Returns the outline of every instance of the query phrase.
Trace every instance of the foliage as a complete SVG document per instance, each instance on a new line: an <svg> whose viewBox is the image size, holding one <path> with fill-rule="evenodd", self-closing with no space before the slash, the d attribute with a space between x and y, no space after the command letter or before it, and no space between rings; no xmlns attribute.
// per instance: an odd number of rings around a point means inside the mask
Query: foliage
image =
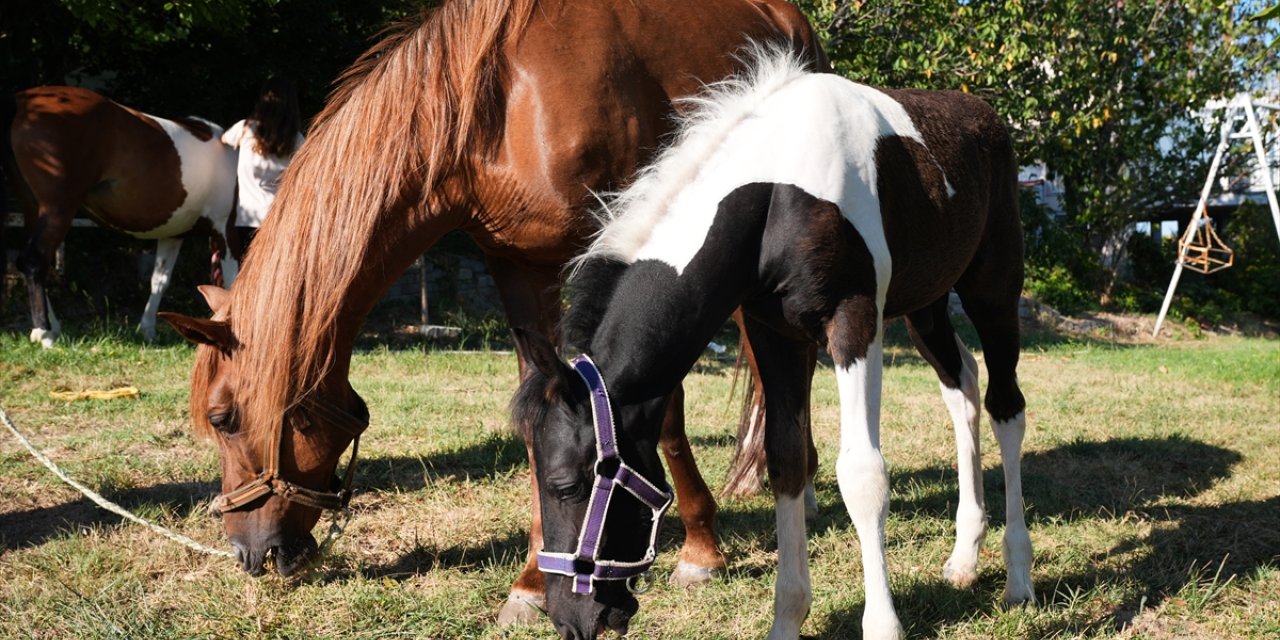
<svg viewBox="0 0 1280 640"><path fill-rule="evenodd" d="M1093 292L1100 277L1101 268L1096 253L1090 252L1077 239L1068 221L1054 220L1048 210L1036 200L1032 192L1023 190L1021 194L1020 208L1025 236L1026 290L1039 300L1070 316L1091 308L1095 299Z"/></svg>
<svg viewBox="0 0 1280 640"><path fill-rule="evenodd" d="M870 84L957 89L974 93L991 102L1012 124L1019 154L1025 162L1042 161L1063 177L1068 189L1067 214L1091 227L1116 229L1141 218L1139 205L1163 201L1169 184L1150 164L1160 159L1156 148L1169 129L1210 98L1233 94L1247 85L1249 72L1237 63L1260 48L1264 27L1239 19L1253 4L1225 5L1220 0L1098 2L1094 0L1008 0L962 3L867 0L837 3L830 0L812 0L802 3L814 16L839 72Z"/></svg>
<svg viewBox="0 0 1280 640"><path fill-rule="evenodd" d="M1242 19L1258 10L1257 2L1134 0L996 0L989 2L916 2L909 0L803 0L800 4L812 15L838 71L849 77L875 85L963 90L983 97L1010 121L1022 164L1042 162L1064 182L1066 223L1076 242L1097 252L1110 243L1113 249L1132 222L1145 220L1153 207L1183 200L1196 192L1205 168L1206 134L1191 114L1210 98L1228 96L1248 88L1258 70L1275 67L1276 53L1266 50L1266 24ZM1094 286L1109 288L1110 276ZM1075 274L1078 279L1092 279L1091 274ZM1107 260L1111 270L1120 261Z"/></svg>
<svg viewBox="0 0 1280 640"><path fill-rule="evenodd" d="M262 82L272 74L286 74L299 81L305 115L317 111L333 79L367 47L370 38L392 21L414 14L423 3L418 0L381 0L355 3L338 0L140 0L105 2L94 0L59 0L43 2L6 3L0 7L0 87L19 88L41 84L87 84L126 104L161 115L200 115L225 125L245 116L252 106Z"/></svg>

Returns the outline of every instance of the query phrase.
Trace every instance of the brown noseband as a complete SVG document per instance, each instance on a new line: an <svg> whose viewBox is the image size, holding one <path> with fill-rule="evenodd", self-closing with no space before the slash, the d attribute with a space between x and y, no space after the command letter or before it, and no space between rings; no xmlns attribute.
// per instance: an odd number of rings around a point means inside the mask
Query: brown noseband
<svg viewBox="0 0 1280 640"><path fill-rule="evenodd" d="M302 408L353 437L352 452L346 471L337 491L318 491L289 482L280 475L279 466L281 441L284 429L283 425L273 433L264 455L263 471L253 480L232 491L220 495L210 504L210 511L216 514L222 514L242 508L262 497L272 494L278 495L286 500L319 509L339 511L346 509L351 497L351 487L354 477L361 433L367 429L368 421L360 419L327 401L312 397L306 397L301 401Z"/></svg>

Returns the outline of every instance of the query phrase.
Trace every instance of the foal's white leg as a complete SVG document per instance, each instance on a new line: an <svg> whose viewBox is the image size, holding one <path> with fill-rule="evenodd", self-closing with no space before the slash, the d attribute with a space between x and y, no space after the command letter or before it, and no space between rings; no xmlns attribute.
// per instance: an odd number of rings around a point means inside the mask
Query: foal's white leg
<svg viewBox="0 0 1280 640"><path fill-rule="evenodd" d="M161 297L169 285L178 253L182 243L182 238L168 238L158 240L154 266L151 282L151 293L140 322L140 329L146 342L154 339L156 334L156 319Z"/></svg>
<svg viewBox="0 0 1280 640"><path fill-rule="evenodd" d="M809 611L812 599L812 594L808 563L804 499L800 496L789 496L780 493L776 497L776 518L778 549L778 569L775 587L774 620L768 636L768 640L793 640L799 637L799 630Z"/></svg>
<svg viewBox="0 0 1280 640"><path fill-rule="evenodd" d="M895 639L902 637L902 630L892 603L884 551L884 532L888 509L888 473L880 451L879 432L880 400L883 358L882 353L882 323L878 323L875 339L868 349L865 360L856 360L847 367L837 367L836 372L841 408L841 448L837 463L838 483L848 511L855 526L861 547L865 587L865 609L862 622L864 638L868 640Z"/></svg>
<svg viewBox="0 0 1280 640"><path fill-rule="evenodd" d="M978 556L985 535L987 522L984 502L980 442L980 399L976 361L957 336L956 340L963 364L959 388L953 390L940 382L941 393L953 423L957 452L959 483L959 499L956 514L956 539L953 551L943 569L943 577L957 588L966 588L976 581Z"/></svg>
<svg viewBox="0 0 1280 640"><path fill-rule="evenodd" d="M1030 538L1025 522L1020 470L1021 449L1026 427L1025 412L1021 412L1009 420L1002 422L993 422L994 431L1001 450L1001 457L1004 470L1006 494L1006 529L1003 541L1003 552L1007 574L1004 601L1009 605L1027 604L1034 605L1036 601L1031 577L1032 549Z"/></svg>

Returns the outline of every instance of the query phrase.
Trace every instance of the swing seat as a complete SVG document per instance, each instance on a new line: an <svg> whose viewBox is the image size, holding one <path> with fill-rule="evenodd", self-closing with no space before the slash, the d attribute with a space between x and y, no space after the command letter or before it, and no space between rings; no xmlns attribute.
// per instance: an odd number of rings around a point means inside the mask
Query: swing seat
<svg viewBox="0 0 1280 640"><path fill-rule="evenodd" d="M1214 230L1209 217L1205 215L1202 219L1202 224L1194 225L1188 229L1179 243L1179 253L1183 267L1205 274L1210 274L1231 267L1234 261L1234 251L1224 243Z"/></svg>

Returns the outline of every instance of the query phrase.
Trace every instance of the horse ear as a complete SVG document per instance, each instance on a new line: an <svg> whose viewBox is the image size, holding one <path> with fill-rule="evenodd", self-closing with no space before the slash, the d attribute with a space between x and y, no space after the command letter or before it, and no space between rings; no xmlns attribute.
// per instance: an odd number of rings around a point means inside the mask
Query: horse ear
<svg viewBox="0 0 1280 640"><path fill-rule="evenodd" d="M574 375L572 369L561 359L554 346L545 336L538 332L514 326L512 330L519 351L536 369L549 378L567 383L571 382Z"/></svg>
<svg viewBox="0 0 1280 640"><path fill-rule="evenodd" d="M177 332L192 343L208 345L229 353L235 342L229 323L208 319L193 318L185 315L169 312L159 312L157 316L165 321Z"/></svg>
<svg viewBox="0 0 1280 640"><path fill-rule="evenodd" d="M211 310L215 315L223 309L229 299L229 291L221 287L213 285L200 285L197 288L204 298Z"/></svg>

